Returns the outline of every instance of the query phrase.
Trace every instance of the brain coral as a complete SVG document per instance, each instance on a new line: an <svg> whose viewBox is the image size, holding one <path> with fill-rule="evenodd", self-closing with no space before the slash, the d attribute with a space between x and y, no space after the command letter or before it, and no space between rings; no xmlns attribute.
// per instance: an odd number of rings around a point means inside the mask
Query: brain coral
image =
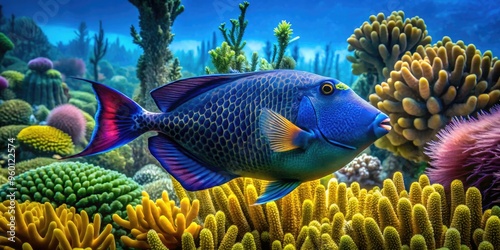
<svg viewBox="0 0 500 250"><path fill-rule="evenodd" d="M28 125L30 122L30 118L33 112L30 104L22 100L14 99L15 100L10 100L3 102L0 106L0 126L13 125Z"/></svg>
<svg viewBox="0 0 500 250"><path fill-rule="evenodd" d="M86 128L86 120L81 110L74 106L70 104L64 104L56 107L51 111L46 119L47 125L57 128L71 136L73 143L77 144L81 142L85 138Z"/></svg>
<svg viewBox="0 0 500 250"><path fill-rule="evenodd" d="M379 81L389 78L389 73L393 70L393 66L397 60L408 51L413 52L416 50L417 46L430 44L431 38L428 34L424 21L418 17L414 17L410 19L406 19L403 11L393 12L386 18L384 14L380 13L376 16L372 15L369 19L370 22L364 22L361 27L354 30L354 34L349 37L347 41L349 43L348 50L354 52L354 56L348 56L347 59L352 62L352 70L353 74L358 75L364 73L370 73L377 74Z"/></svg>
<svg viewBox="0 0 500 250"><path fill-rule="evenodd" d="M53 68L53 63L50 59L43 57L39 57L33 59L28 62L28 68L31 70L43 73Z"/></svg>
<svg viewBox="0 0 500 250"><path fill-rule="evenodd" d="M116 214L122 217L126 216L125 206L130 205L134 206L140 203L141 193L142 187L132 180L124 175L115 171L104 169L90 164L75 162L58 162L31 170L16 176L15 181L16 188L15 197L21 201L26 201L49 202L55 207L65 204L76 208L78 212L84 210L91 216L99 212L103 218L103 223L107 224L112 222L111 215ZM4 198L11 191L9 185L0 186L0 193Z"/></svg>
<svg viewBox="0 0 500 250"><path fill-rule="evenodd" d="M426 153L431 159L429 168L427 168L427 172L431 181L439 183L448 186L454 179L458 179L462 181L466 187L474 186L481 190L483 196L489 198L483 200L483 207L488 208L500 204L500 169L497 167L500 166L500 105L492 109L490 114L480 114L477 119L471 118L467 120L463 119L455 119L437 134L438 140L432 141L426 149Z"/></svg>
<svg viewBox="0 0 500 250"><path fill-rule="evenodd" d="M74 146L72 142L71 137L62 131L56 128L49 126L45 126L33 125L21 130L17 137L22 149L39 155L40 156L51 156L55 154L59 155L64 156L72 154L74 150Z"/></svg>
<svg viewBox="0 0 500 250"><path fill-rule="evenodd" d="M461 40L455 44L446 36L442 41L433 46L424 47L420 45L414 54L407 53L397 62L387 81L375 86L375 94L370 95L370 102L390 117L392 129L388 135L375 142L378 147L385 148L408 159L418 161L427 159L423 152L423 148L450 119L456 116L474 115L477 111L489 108L500 101L500 62L495 59L489 50L483 54L472 45L465 46Z"/></svg>

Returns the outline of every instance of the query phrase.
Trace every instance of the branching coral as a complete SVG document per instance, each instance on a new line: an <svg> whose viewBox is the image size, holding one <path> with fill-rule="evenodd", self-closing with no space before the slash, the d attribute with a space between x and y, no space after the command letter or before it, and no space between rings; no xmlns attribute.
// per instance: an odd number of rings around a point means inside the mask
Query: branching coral
<svg viewBox="0 0 500 250"><path fill-rule="evenodd" d="M192 203L186 198L181 201L180 207L176 207L173 201L170 201L166 192L163 192L162 197L154 202L150 199L148 193L144 192L141 204L134 207L127 204L127 210L128 220L122 218L117 214L113 214L113 219L118 225L131 231L134 239L127 236L122 236L121 239L127 246L142 249L146 249L151 247L147 240L147 233L152 229L156 231L162 243L170 249L180 246L185 232L190 233L193 237L197 237L201 229L200 225L193 221L197 217L199 209L199 201L195 199Z"/></svg>
<svg viewBox="0 0 500 250"><path fill-rule="evenodd" d="M103 222L107 224L112 222L111 215L116 214L121 216L125 216L125 208L126 204L130 204L134 205L139 203L141 187L136 183L122 174L115 171L108 170L88 164L76 162L57 162L46 166L37 168L16 176L14 180L16 191L14 192L17 199L23 201L27 200L41 202L49 202L55 207L65 204L76 208L78 212L84 210L90 215L97 213L101 214ZM0 186L0 195L4 197L11 192L11 187L7 185Z"/></svg>
<svg viewBox="0 0 500 250"><path fill-rule="evenodd" d="M7 200L0 204L0 244L7 249L23 249L27 250L38 249L55 249L68 250L76 248L109 249L113 250L116 249L114 235L111 233L112 227L109 223L101 229L101 217L98 213L93 216L93 222L90 222L89 217L85 211L77 212L74 207L67 208L64 204L54 209L50 203L41 204L37 202L28 202L19 203L15 200ZM11 219L15 217L15 222Z"/></svg>
<svg viewBox="0 0 500 250"><path fill-rule="evenodd" d="M488 208L496 204L500 204L500 194L497 189L500 189L500 158L498 157L500 154L500 129L500 105L491 110L491 113L484 113L479 115L477 119L471 118L467 120L463 119L455 119L437 134L438 140L431 142L426 149L426 153L431 159L427 173L432 181L448 186L452 180L457 179L461 180L467 188L473 186L479 188L484 197L489 197L489 199L483 201L483 207Z"/></svg>
<svg viewBox="0 0 500 250"><path fill-rule="evenodd" d="M370 102L384 112L390 116L392 129L388 135L376 141L375 145L389 150L408 159L418 161L427 159L423 153L423 148L450 119L457 116L473 115L498 103L500 98L500 62L495 59L489 51L482 54L472 45L465 46L460 40L456 44L446 37L434 46L419 46L414 54L407 53L396 64L387 81L375 86L375 94L370 95Z"/></svg>
<svg viewBox="0 0 500 250"><path fill-rule="evenodd" d="M50 126L44 126L34 125L25 128L18 133L17 139L24 150L31 152L40 156L47 156L51 157L52 155L57 154L63 156L70 155L74 150L74 146L70 136L58 129Z"/></svg>
<svg viewBox="0 0 500 250"><path fill-rule="evenodd" d="M349 51L354 51L354 56L348 56L347 59L353 63L352 68L354 74L370 73L378 75L379 81L389 78L389 74L393 69L395 62L401 58L407 51L415 52L417 46L430 44L432 38L427 35L426 25L423 20L418 17L414 17L410 19L406 19L403 11L393 12L386 18L384 14L380 13L376 16L372 15L369 19L370 22L364 22L361 27L354 30L354 34L347 39Z"/></svg>
<svg viewBox="0 0 500 250"><path fill-rule="evenodd" d="M462 237L458 239L463 245L476 246L488 240L484 237L488 218L498 218L492 215L492 210L481 211L476 200L483 200L477 189L468 189L466 199L465 190L457 188L450 194L445 193L444 187L438 184L430 184L428 177L423 174L418 182L413 182L411 190L405 190L402 173L396 172L393 180L386 178L382 189L375 187L370 190L363 189L354 181L349 187L333 178L327 185L327 189L316 181L305 183L282 199L262 206L251 205L263 190L266 182L253 179L237 179L221 186L195 193L202 206L211 206L203 210L209 211L205 217L205 228L209 229L213 238L213 246L222 246L243 244L243 240L250 231L254 238L255 244L263 249L289 245L299 249L311 249L352 247L362 249L374 249L409 247L410 245L434 249L456 240L456 234L450 233L446 238L447 228L456 228ZM497 227L495 219L491 219L488 237L491 241L497 240L493 235ZM476 236L477 242L472 243L474 230L480 230L482 236ZM219 225L225 233L219 234ZM301 221L296 226L292 221Z"/></svg>

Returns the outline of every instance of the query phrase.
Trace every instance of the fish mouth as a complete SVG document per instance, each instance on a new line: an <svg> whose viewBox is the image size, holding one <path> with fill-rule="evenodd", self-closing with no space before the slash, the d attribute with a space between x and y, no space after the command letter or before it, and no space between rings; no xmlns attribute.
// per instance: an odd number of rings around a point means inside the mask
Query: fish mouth
<svg viewBox="0 0 500 250"><path fill-rule="evenodd" d="M379 127L380 127L388 131L389 131L393 128L392 127L390 124L390 118L387 118L383 120L379 125Z"/></svg>

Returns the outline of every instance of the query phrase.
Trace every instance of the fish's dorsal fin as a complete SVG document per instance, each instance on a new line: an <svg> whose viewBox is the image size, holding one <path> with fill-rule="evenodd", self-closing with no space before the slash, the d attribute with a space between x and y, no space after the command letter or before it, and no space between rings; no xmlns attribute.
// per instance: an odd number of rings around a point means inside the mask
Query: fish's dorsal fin
<svg viewBox="0 0 500 250"><path fill-rule="evenodd" d="M285 196L298 187L301 183L300 181L295 181L291 180L289 181L281 180L277 180L279 181L274 181L270 183L266 186L265 191L262 195L258 197L256 201L253 205L258 205L262 204L279 199Z"/></svg>
<svg viewBox="0 0 500 250"><path fill-rule="evenodd" d="M230 82L249 76L269 73L273 71L259 71L257 72L234 74L217 74L190 78L178 80L152 90L150 93L158 107L163 112L167 112L172 110L187 101L205 92Z"/></svg>
<svg viewBox="0 0 500 250"><path fill-rule="evenodd" d="M259 125L262 132L268 139L270 144L271 149L275 152L284 152L295 149L300 148L305 148L309 142L314 136L310 133L303 130L290 121L286 118L279 114L267 108L263 108L261 112Z"/></svg>
<svg viewBox="0 0 500 250"><path fill-rule="evenodd" d="M223 184L239 176L237 176L227 173L214 171L204 166L185 153L181 146L171 140L166 135L160 134L159 135L149 138L149 149L151 153L160 163L175 179L179 181L184 188L189 191L195 191L209 188Z"/></svg>

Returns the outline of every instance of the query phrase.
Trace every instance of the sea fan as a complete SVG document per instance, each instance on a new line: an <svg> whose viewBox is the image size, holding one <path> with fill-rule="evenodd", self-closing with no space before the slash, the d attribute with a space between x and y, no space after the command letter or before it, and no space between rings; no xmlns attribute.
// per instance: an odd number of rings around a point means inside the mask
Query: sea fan
<svg viewBox="0 0 500 250"><path fill-rule="evenodd" d="M466 187L474 186L481 190L483 197L483 205L485 208L490 207L495 204L500 204L500 105L490 109L490 113L486 113L479 114L477 119L472 117L467 119L461 118L455 118L452 122L439 132L437 136L438 140L430 142L426 148L426 153L431 159L427 173L431 181L439 183L446 187L455 179L461 180Z"/></svg>

